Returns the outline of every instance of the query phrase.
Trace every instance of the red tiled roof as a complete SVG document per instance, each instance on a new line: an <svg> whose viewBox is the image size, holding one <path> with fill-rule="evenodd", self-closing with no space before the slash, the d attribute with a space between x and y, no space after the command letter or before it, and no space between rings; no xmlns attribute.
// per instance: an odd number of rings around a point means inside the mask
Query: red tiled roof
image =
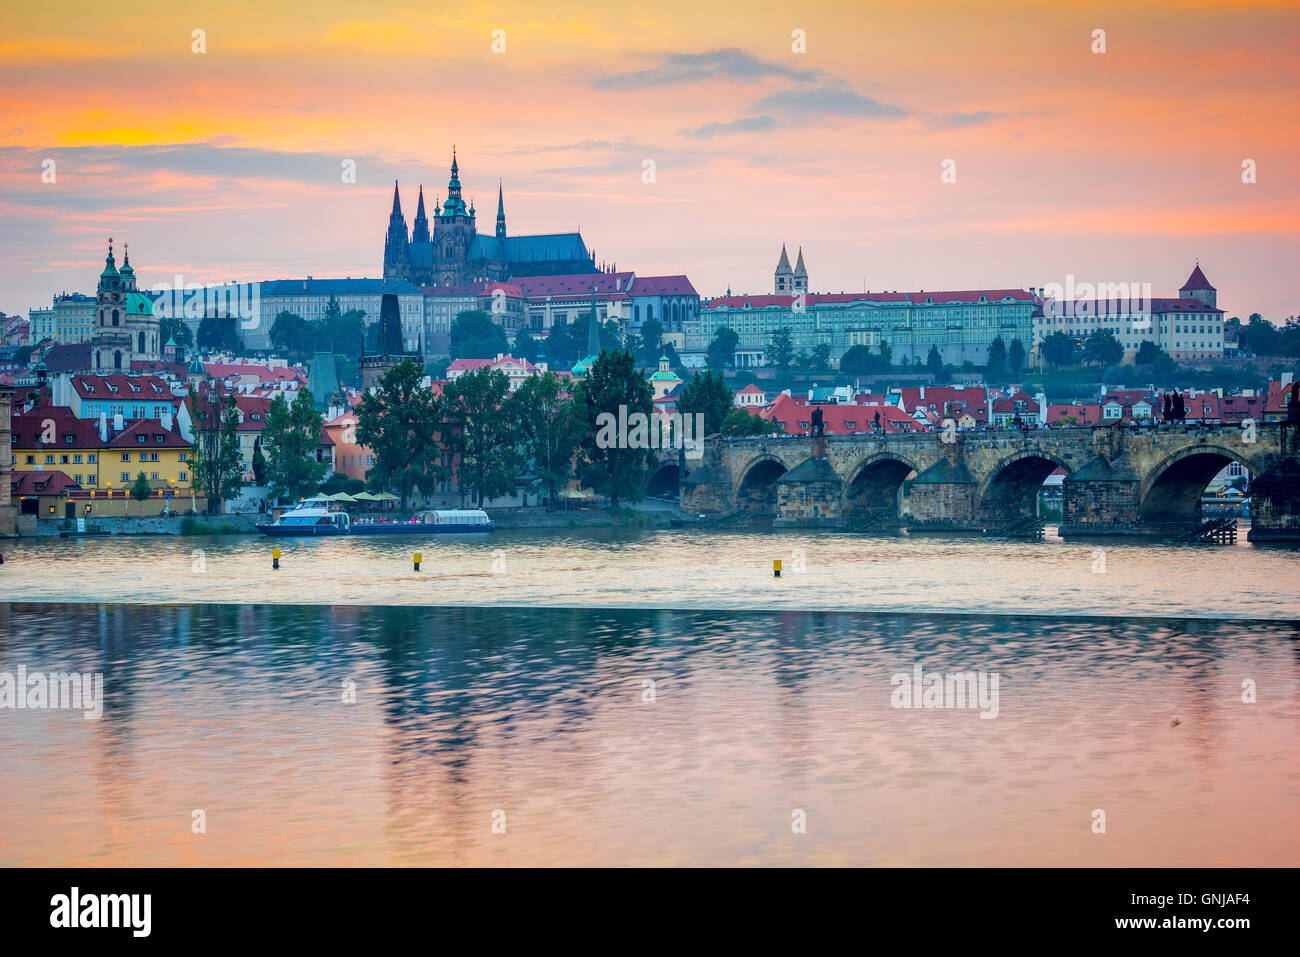
<svg viewBox="0 0 1300 957"><path fill-rule="evenodd" d="M1068 417L1075 417L1082 425L1093 425L1101 421L1101 407L1099 403L1048 403L1046 419L1048 425L1054 424Z"/></svg>
<svg viewBox="0 0 1300 957"><path fill-rule="evenodd" d="M184 440L175 426L170 430L165 429L158 419L137 419L127 424L123 431L109 439L109 448L190 448L190 443ZM140 436L144 436L144 441L140 441ZM162 435L162 442L157 438Z"/></svg>
<svg viewBox="0 0 1300 957"><path fill-rule="evenodd" d="M169 401L175 398L167 382L155 375L136 375L118 374L104 375L83 374L72 376L71 382L78 395L84 398L93 398L100 399L116 395L125 399L137 396L148 399L165 399Z"/></svg>
<svg viewBox="0 0 1300 957"><path fill-rule="evenodd" d="M98 432L97 420L78 418L70 407L62 406L38 405L29 412L11 415L12 431L11 444L13 449L50 451L56 448L79 449L99 448L102 444ZM48 419L53 421L55 442L44 443L40 440L46 431L45 423ZM69 444L65 438L70 434L74 440Z"/></svg>
<svg viewBox="0 0 1300 957"><path fill-rule="evenodd" d="M13 471L11 478L11 495L58 495L69 489L79 489L81 486L65 473L57 470L48 470L44 471Z"/></svg>
<svg viewBox="0 0 1300 957"><path fill-rule="evenodd" d="M1218 291L1208 281L1201 269L1198 262L1185 284L1181 287L1180 292L1189 291Z"/></svg>
<svg viewBox="0 0 1300 957"><path fill-rule="evenodd" d="M630 292L634 296L654 295L663 296L694 296L699 295L686 275L644 277L639 275L634 278Z"/></svg>
<svg viewBox="0 0 1300 957"><path fill-rule="evenodd" d="M991 304L1009 299L1022 302L1034 302L1033 296L1025 290L1013 289L888 293L809 293L803 298L806 306L858 302L907 302L914 305L946 305L950 303L978 303L983 295ZM748 303L751 308L790 308L796 298L792 295L733 295L714 298L701 305L703 309L742 308Z"/></svg>
<svg viewBox="0 0 1300 957"><path fill-rule="evenodd" d="M928 386L924 387L904 387L899 390L904 410L910 414L920 407L942 416L948 403L952 403L952 413L958 418L968 413L978 426L987 424L991 415L986 391L983 387Z"/></svg>
<svg viewBox="0 0 1300 957"><path fill-rule="evenodd" d="M822 404L815 406L822 409L824 426L827 434L870 433L874 428L875 414L879 413L883 425L889 431L914 431L922 428L914 419L892 405L854 405ZM773 403L758 414L765 420L781 422L787 434L808 435L811 430L811 417L814 406L797 402L790 396L781 393Z"/></svg>
<svg viewBox="0 0 1300 957"><path fill-rule="evenodd" d="M626 290L629 281L634 276L632 272L606 273L547 276L515 277L513 281L526 297L544 296L579 297L590 297L594 285L598 297Z"/></svg>

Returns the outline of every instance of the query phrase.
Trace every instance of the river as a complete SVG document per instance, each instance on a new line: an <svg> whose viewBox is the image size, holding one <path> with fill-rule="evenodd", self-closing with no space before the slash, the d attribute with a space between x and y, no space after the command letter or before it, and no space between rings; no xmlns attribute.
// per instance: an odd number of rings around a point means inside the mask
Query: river
<svg viewBox="0 0 1300 957"><path fill-rule="evenodd" d="M1293 865L1300 863L1300 766L1294 745L1300 713L1300 552L1286 548L1165 546L1136 543L997 542L953 536L871 538L837 533L579 530L501 531L483 539L282 541L282 569L273 572L266 538L125 538L5 543L0 576L0 672L102 672L104 713L91 721L75 710L0 710L0 865L436 864ZM925 673L977 672L995 694L975 707L899 707L898 691L918 667ZM410 568L413 550L425 552L421 573Z"/></svg>

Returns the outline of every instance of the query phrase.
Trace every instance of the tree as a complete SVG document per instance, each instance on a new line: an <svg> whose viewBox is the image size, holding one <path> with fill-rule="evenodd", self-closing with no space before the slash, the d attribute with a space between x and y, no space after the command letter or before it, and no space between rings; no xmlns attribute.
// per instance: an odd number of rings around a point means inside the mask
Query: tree
<svg viewBox="0 0 1300 957"><path fill-rule="evenodd" d="M308 324L302 317L283 309L276 317L269 332L270 341L275 348L288 354L291 358L308 356L310 350L309 341L310 337Z"/></svg>
<svg viewBox="0 0 1300 957"><path fill-rule="evenodd" d="M1025 366L1026 356L1025 348L1019 339L1013 339L1010 345L1007 356L1007 369L1013 375L1015 375Z"/></svg>
<svg viewBox="0 0 1300 957"><path fill-rule="evenodd" d="M532 336L528 329L521 329L517 333L512 353L515 357L536 363L542 347L540 342Z"/></svg>
<svg viewBox="0 0 1300 957"><path fill-rule="evenodd" d="M313 396L308 388L302 387L297 390L291 405L282 393L277 394L270 406L261 437L267 459L267 478L272 499L298 499L316 491L329 468L329 462L316 461L316 450L320 443L323 418L315 409Z"/></svg>
<svg viewBox="0 0 1300 957"><path fill-rule="evenodd" d="M192 384L187 397L193 432L190 463L194 487L203 492L206 498L206 514L210 516L220 513L223 503L235 497L243 486L244 470L238 432L239 415L234 395L223 395L219 386L208 384L197 390Z"/></svg>
<svg viewBox="0 0 1300 957"><path fill-rule="evenodd" d="M765 435L784 432L784 427L778 419L767 420L744 409L733 406L728 409L721 428L721 433L726 436L733 437L740 437L758 435Z"/></svg>
<svg viewBox="0 0 1300 957"><path fill-rule="evenodd" d="M718 328L706 352L706 363L710 369L719 370L732 367L734 363L734 354L739 344L739 335L733 330L726 326Z"/></svg>
<svg viewBox="0 0 1300 957"><path fill-rule="evenodd" d="M546 492L549 501L555 502L561 489L573 475L573 460L586 428L587 416L582 404L583 394L579 388L573 395L566 394L562 383L553 372L526 378L509 402L508 417L515 424L517 434L533 473L532 489Z"/></svg>
<svg viewBox="0 0 1300 957"><path fill-rule="evenodd" d="M651 367L656 365L662 350L663 327L660 321L654 318L649 318L642 325L639 333L636 357L642 366Z"/></svg>
<svg viewBox="0 0 1300 957"><path fill-rule="evenodd" d="M1277 327L1257 313L1252 313L1249 318L1249 324L1240 331L1240 349L1248 354L1258 356L1271 356L1281 354L1281 335Z"/></svg>
<svg viewBox="0 0 1300 957"><path fill-rule="evenodd" d="M1085 363L1097 365L1103 368L1119 364L1123 357L1123 346L1112 332L1108 329L1098 329L1088 336L1083 345L1083 359Z"/></svg>
<svg viewBox="0 0 1300 957"><path fill-rule="evenodd" d="M587 413L587 427L582 447L582 462L588 469L591 484L610 499L611 506L617 507L619 500L640 500L651 454L647 443L632 442L631 428L628 435L611 437L610 416L616 421L631 423L633 415L640 413L648 425L652 412L652 389L644 377L636 370L634 360L629 351L600 354L581 384Z"/></svg>
<svg viewBox="0 0 1300 957"><path fill-rule="evenodd" d="M484 367L462 374L443 388L444 445L459 462L457 473L462 496L469 493L481 509L485 500L513 491L521 460L507 402L509 395L509 380L503 372Z"/></svg>
<svg viewBox="0 0 1300 957"><path fill-rule="evenodd" d="M706 371L702 376L697 372L683 388L675 408L684 415L704 414L704 435L712 435L720 432L734 397L732 390L726 386L721 372Z"/></svg>
<svg viewBox="0 0 1300 957"><path fill-rule="evenodd" d="M820 343L813 347L810 364L811 369L818 372L829 371L830 367L830 361L831 347L829 343Z"/></svg>
<svg viewBox="0 0 1300 957"><path fill-rule="evenodd" d="M305 346L312 352L329 351L343 356L356 357L360 355L365 332L364 312L357 310L342 312L332 294L324 314L319 320L309 324Z"/></svg>
<svg viewBox="0 0 1300 957"><path fill-rule="evenodd" d="M409 358L390 368L381 379L374 390L365 394L358 408L357 443L369 449L375 460L366 477L374 489L393 489L400 497L403 510L412 489L417 486L427 495L449 473L442 463L442 453L438 433L443 419L440 404L432 390L422 385L423 369Z"/></svg>
<svg viewBox="0 0 1300 957"><path fill-rule="evenodd" d="M892 368L892 349L888 341L882 339L879 344L878 349L878 363L880 371L887 372Z"/></svg>
<svg viewBox="0 0 1300 957"><path fill-rule="evenodd" d="M990 344L988 351L987 368L987 376L991 379L1004 375L1007 363L1007 353L1004 340L998 335Z"/></svg>
<svg viewBox="0 0 1300 957"><path fill-rule="evenodd" d="M130 489L130 494L132 498L141 503L145 502L150 496L152 491L147 474L143 471L139 471L133 484Z"/></svg>
<svg viewBox="0 0 1300 957"><path fill-rule="evenodd" d="M545 343L545 352L550 369L567 371L571 369L580 357L578 353L579 345L569 328L562 324L553 325Z"/></svg>
<svg viewBox="0 0 1300 957"><path fill-rule="evenodd" d="M487 313L480 310L465 310L458 314L450 328L450 354L452 358L491 359L508 351L508 342L504 331Z"/></svg>
<svg viewBox="0 0 1300 957"><path fill-rule="evenodd" d="M859 344L850 347L840 359L839 368L842 373L849 376L869 375L875 373L878 367L878 363L876 357L866 345Z"/></svg>
<svg viewBox="0 0 1300 957"><path fill-rule="evenodd" d="M1040 353L1044 361L1056 367L1073 364L1078 348L1076 340L1062 332L1057 331L1044 338L1040 345Z"/></svg>
<svg viewBox="0 0 1300 957"><path fill-rule="evenodd" d="M234 316L219 317L214 315L207 315L201 319L196 339L199 349L222 351L222 350L237 350L239 341Z"/></svg>
<svg viewBox="0 0 1300 957"><path fill-rule="evenodd" d="M1163 352L1156 343L1150 340L1143 340L1140 344L1134 360L1136 365L1149 365L1154 364Z"/></svg>
<svg viewBox="0 0 1300 957"><path fill-rule="evenodd" d="M937 346L932 344L927 355L926 364L927 371L934 376L937 382L943 376L945 369L945 365Z"/></svg>
<svg viewBox="0 0 1300 957"><path fill-rule="evenodd" d="M765 348L765 360L770 365L775 365L782 374L786 373L794 357L791 330L787 327L782 327L773 333L772 341Z"/></svg>

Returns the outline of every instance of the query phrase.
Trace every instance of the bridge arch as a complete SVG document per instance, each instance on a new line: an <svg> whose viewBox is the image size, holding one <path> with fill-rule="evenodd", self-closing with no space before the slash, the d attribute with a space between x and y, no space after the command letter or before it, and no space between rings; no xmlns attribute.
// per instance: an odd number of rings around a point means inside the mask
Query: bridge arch
<svg viewBox="0 0 1300 957"><path fill-rule="evenodd" d="M679 463L674 461L661 461L648 475L645 483L644 492L645 496L650 497L668 494L680 494L681 470Z"/></svg>
<svg viewBox="0 0 1300 957"><path fill-rule="evenodd" d="M895 526L900 523L904 481L921 470L917 463L908 457L895 453L882 451L868 456L856 464L850 471L844 486L843 514L850 523L884 527Z"/></svg>
<svg viewBox="0 0 1300 957"><path fill-rule="evenodd" d="M977 487L976 500L979 518L983 523L1008 524L1036 517L1038 513L1038 494L1046 478L1059 467L1070 473L1074 469L1067 461L1055 453L1039 447L1027 447L1016 450L998 461L981 479Z"/></svg>
<svg viewBox="0 0 1300 957"><path fill-rule="evenodd" d="M1167 456L1148 471L1141 481L1139 504L1140 521L1148 524L1193 523L1200 519L1199 502L1211 479L1233 461L1239 462L1256 477L1262 470L1257 464L1237 451L1219 445L1195 444L1178 450Z"/></svg>
<svg viewBox="0 0 1300 957"><path fill-rule="evenodd" d="M736 490L736 508L756 518L775 518L777 509L777 481L789 468L779 457L769 453L760 453L749 461L740 472L741 477Z"/></svg>

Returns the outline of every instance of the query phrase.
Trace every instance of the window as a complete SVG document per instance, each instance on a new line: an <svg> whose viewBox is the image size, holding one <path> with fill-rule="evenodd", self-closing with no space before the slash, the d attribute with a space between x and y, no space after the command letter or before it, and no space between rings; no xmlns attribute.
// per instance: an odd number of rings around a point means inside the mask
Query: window
<svg viewBox="0 0 1300 957"><path fill-rule="evenodd" d="M130 461L130 452L122 452L121 455L121 461L126 462Z"/></svg>
<svg viewBox="0 0 1300 957"><path fill-rule="evenodd" d="M97 484L97 477L91 473L87 478L86 484L91 485Z"/></svg>
<svg viewBox="0 0 1300 957"><path fill-rule="evenodd" d="M53 455L47 454L45 457L45 464L54 464L55 460Z"/></svg>
<svg viewBox="0 0 1300 957"><path fill-rule="evenodd" d="M87 457L87 464L93 464L97 463L97 454L89 454Z"/></svg>
<svg viewBox="0 0 1300 957"><path fill-rule="evenodd" d="M25 458L25 464L35 464L35 455L27 455Z"/></svg>
<svg viewBox="0 0 1300 957"><path fill-rule="evenodd" d="M130 478L129 473L125 472L121 472L121 482L125 484L129 482Z"/></svg>
<svg viewBox="0 0 1300 957"><path fill-rule="evenodd" d="M188 481L188 477L187 472L181 470L178 474L178 481L183 482Z"/></svg>

